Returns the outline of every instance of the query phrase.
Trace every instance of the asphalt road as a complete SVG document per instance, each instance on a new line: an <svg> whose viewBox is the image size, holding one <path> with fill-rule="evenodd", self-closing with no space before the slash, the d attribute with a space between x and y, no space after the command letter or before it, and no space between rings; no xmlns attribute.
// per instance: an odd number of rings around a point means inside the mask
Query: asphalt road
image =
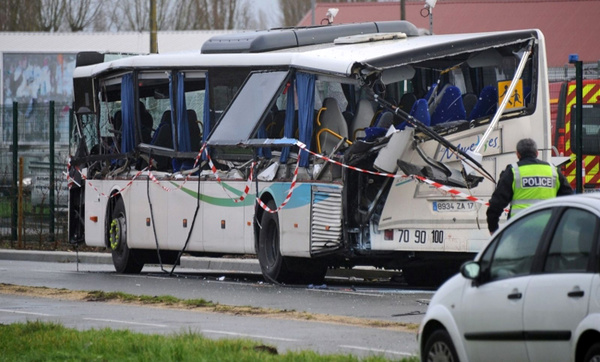
<svg viewBox="0 0 600 362"><path fill-rule="evenodd" d="M181 299L200 298L225 305L238 306L251 306L394 322L419 323L426 309L432 291L414 290L355 280L328 278L327 284L320 286L281 286L264 283L253 261L197 260L194 270L185 264L176 270L177 276L169 276L157 267L145 267L141 275L132 276L116 274L104 259L78 264L65 261L62 255L56 254L35 256L25 253L7 255L5 251L0 251L0 283L80 290L120 291L138 295L172 295ZM107 327L124 328L147 333L170 333L190 330L200 332L210 338L252 338L277 347L279 351L310 349L322 353L348 353L358 356L381 354L394 360L417 352L416 333L370 327L361 327L329 323L172 310L96 302L80 302L9 295L0 295L0 323L35 319L59 321L68 326L82 329ZM26 261L38 259L49 261Z"/></svg>

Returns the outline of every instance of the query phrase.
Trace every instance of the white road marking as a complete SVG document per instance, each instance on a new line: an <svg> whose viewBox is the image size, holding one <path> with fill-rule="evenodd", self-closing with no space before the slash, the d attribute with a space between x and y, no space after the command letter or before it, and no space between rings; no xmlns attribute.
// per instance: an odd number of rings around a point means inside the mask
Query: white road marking
<svg viewBox="0 0 600 362"><path fill-rule="evenodd" d="M144 323L138 322L134 322L118 320L109 319L89 318L83 318L83 320L96 321L125 324L134 325L148 326L157 327L167 328L169 326L161 324Z"/></svg>
<svg viewBox="0 0 600 362"><path fill-rule="evenodd" d="M28 312L18 311L12 310L0 309L0 312L17 314L32 315L38 316L53 317L54 315L42 313Z"/></svg>
<svg viewBox="0 0 600 362"><path fill-rule="evenodd" d="M405 352L393 351L390 350L376 349L371 348L354 346L346 345L339 345L339 347L352 349L382 353L393 354L407 356L414 356L414 354Z"/></svg>
<svg viewBox="0 0 600 362"><path fill-rule="evenodd" d="M203 333L207 333L222 334L240 337L246 337L255 338L266 339L277 340L281 341L296 342L300 340L286 338L274 337L258 335L247 334L232 332L225 331L209 330L204 330L204 329L200 331Z"/></svg>
<svg viewBox="0 0 600 362"><path fill-rule="evenodd" d="M345 294L352 295L379 297L379 298L384 296L383 295L378 293L379 294L367 293L369 292L353 291L336 290L332 289L314 289L308 288L307 290L310 292L319 292L335 294Z"/></svg>

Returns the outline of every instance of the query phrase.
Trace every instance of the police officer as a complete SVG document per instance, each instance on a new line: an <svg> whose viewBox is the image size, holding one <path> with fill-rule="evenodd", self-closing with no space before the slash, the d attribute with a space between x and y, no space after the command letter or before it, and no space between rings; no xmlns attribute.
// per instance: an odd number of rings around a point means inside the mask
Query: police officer
<svg viewBox="0 0 600 362"><path fill-rule="evenodd" d="M564 175L553 166L537 158L538 152L536 142L529 138L518 141L516 151L519 161L507 166L500 176L496 189L492 195L487 213L488 230L492 233L498 229L499 219L505 207L510 204L510 217L514 216L517 212L530 206L535 202L559 196L573 194L572 189Z"/></svg>

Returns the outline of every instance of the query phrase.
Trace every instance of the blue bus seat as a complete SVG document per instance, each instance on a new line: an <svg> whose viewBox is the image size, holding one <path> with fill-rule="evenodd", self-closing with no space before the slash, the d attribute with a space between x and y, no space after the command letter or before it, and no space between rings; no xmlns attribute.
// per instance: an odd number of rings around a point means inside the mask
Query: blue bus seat
<svg viewBox="0 0 600 362"><path fill-rule="evenodd" d="M433 126L442 123L459 120L466 120L466 112L464 106L460 89L452 85L448 85L440 95L439 101L436 104L435 109L431 115L431 125Z"/></svg>
<svg viewBox="0 0 600 362"><path fill-rule="evenodd" d="M492 86L486 86L481 90L478 100L469 116L469 120L471 120L491 115L497 110L498 96L497 89Z"/></svg>

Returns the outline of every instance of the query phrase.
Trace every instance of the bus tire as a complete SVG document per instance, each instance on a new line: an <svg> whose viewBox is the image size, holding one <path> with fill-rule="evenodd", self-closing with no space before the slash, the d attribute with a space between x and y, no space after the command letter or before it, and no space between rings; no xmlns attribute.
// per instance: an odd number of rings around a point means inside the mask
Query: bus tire
<svg viewBox="0 0 600 362"><path fill-rule="evenodd" d="M118 273L129 274L139 274L145 264L136 259L135 251L130 249L127 244L127 221L124 204L122 198L117 198L111 214L110 221L107 226L107 233L110 249L111 247L112 258L115 269Z"/></svg>
<svg viewBox="0 0 600 362"><path fill-rule="evenodd" d="M257 252L260 266L263 275L267 281L275 283L288 283L290 276L284 258L281 254L280 249L280 234L278 217L277 213L270 213L266 211L262 214L258 242L258 248ZM268 201L267 206L272 210L276 209L274 201Z"/></svg>

